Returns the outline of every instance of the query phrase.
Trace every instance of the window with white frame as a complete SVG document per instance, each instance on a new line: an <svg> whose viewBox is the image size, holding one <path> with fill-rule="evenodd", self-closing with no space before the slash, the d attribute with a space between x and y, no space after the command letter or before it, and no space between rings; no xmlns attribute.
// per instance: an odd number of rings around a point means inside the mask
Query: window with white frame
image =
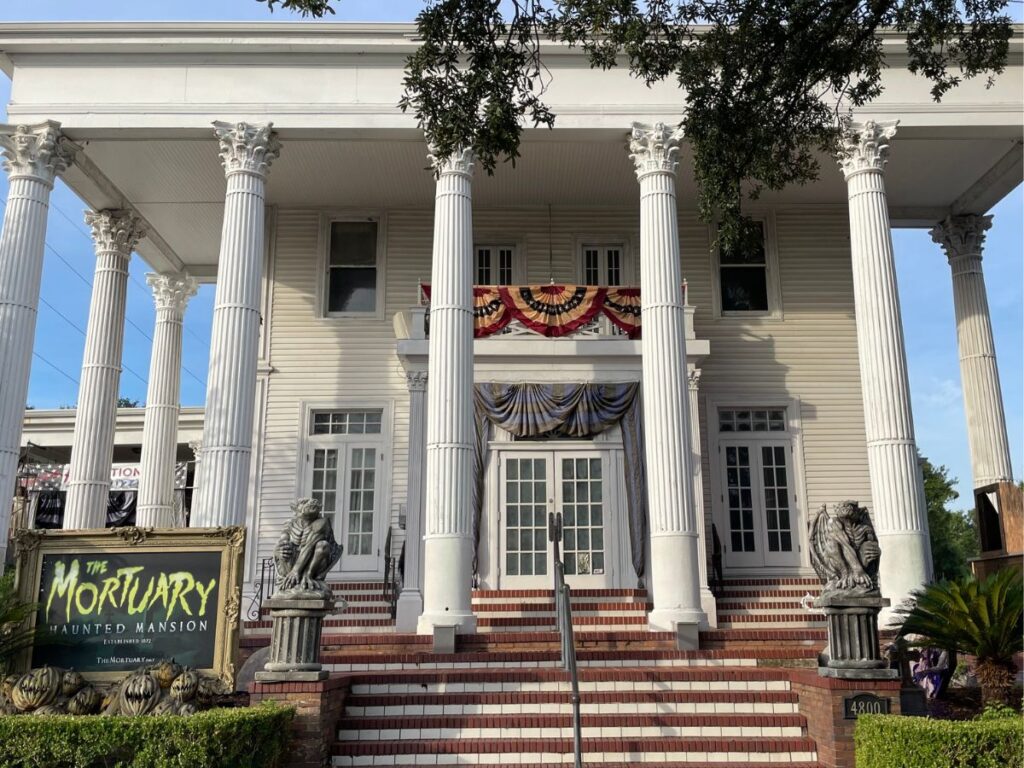
<svg viewBox="0 0 1024 768"><path fill-rule="evenodd" d="M378 261L380 228L378 220L336 220L330 222L328 233L327 284L325 294L325 308L328 313L376 313L379 273Z"/></svg>
<svg viewBox="0 0 1024 768"><path fill-rule="evenodd" d="M586 244L581 245L580 261L580 270L581 282L585 285L620 286L627 281L625 257L625 248L622 242L602 245Z"/></svg>
<svg viewBox="0 0 1024 768"><path fill-rule="evenodd" d="M717 252L718 299L720 312L724 315L771 314L777 310L776 286L773 281L772 256L773 251L769 246L766 221L753 221L757 233L746 242L726 248L720 243Z"/></svg>
<svg viewBox="0 0 1024 768"><path fill-rule="evenodd" d="M383 409L333 409L313 411L310 417L308 462L309 494L321 503L324 516L330 521L338 539L344 546L342 570L372 570L377 567L379 544L376 540L381 513L380 468L383 443L382 431Z"/></svg>
<svg viewBox="0 0 1024 768"><path fill-rule="evenodd" d="M519 271L516 256L516 249L510 245L475 245L474 280L476 285L511 285L517 280Z"/></svg>

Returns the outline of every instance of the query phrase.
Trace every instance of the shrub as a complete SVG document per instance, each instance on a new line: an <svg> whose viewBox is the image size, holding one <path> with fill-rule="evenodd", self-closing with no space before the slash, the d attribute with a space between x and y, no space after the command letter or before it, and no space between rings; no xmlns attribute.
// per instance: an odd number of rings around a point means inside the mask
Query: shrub
<svg viewBox="0 0 1024 768"><path fill-rule="evenodd" d="M41 716L25 715L0 717L0 768L235 768L275 768L280 765L288 742L294 710L264 703L260 707L210 710L189 716L102 717L98 716Z"/></svg>
<svg viewBox="0 0 1024 768"><path fill-rule="evenodd" d="M981 687L983 703L1008 703L1015 672L1014 656L1024 650L1024 582L1019 571L1008 567L980 582L973 577L930 584L914 592L912 604L896 612L902 619L898 637L908 640L910 645L937 647L977 657L975 675Z"/></svg>
<svg viewBox="0 0 1024 768"><path fill-rule="evenodd" d="M858 718L855 729L856 768L1001 768L1024 765L1024 721L1019 717L966 721L935 720L917 717L866 715Z"/></svg>

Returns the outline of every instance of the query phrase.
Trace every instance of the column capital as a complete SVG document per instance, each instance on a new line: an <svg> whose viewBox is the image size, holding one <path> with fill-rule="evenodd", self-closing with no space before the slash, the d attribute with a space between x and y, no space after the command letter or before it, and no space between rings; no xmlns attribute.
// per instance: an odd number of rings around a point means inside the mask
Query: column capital
<svg viewBox="0 0 1024 768"><path fill-rule="evenodd" d="M929 231L933 241L942 247L951 263L957 258L965 256L981 257L987 230L992 226L992 215L968 215L949 216Z"/></svg>
<svg viewBox="0 0 1024 768"><path fill-rule="evenodd" d="M690 391L698 391L702 373L702 369L694 367L688 370L688 386Z"/></svg>
<svg viewBox="0 0 1024 768"><path fill-rule="evenodd" d="M146 282L152 289L157 310L166 309L172 310L178 313L183 313L190 298L196 294L198 286L197 280L186 273L147 273Z"/></svg>
<svg viewBox="0 0 1024 768"><path fill-rule="evenodd" d="M453 173L457 174L472 175L475 157L472 149L462 147L446 157L438 155L433 145L429 149L428 158L434 171L438 175Z"/></svg>
<svg viewBox="0 0 1024 768"><path fill-rule="evenodd" d="M213 121L214 129L220 145L219 154L226 175L237 173L248 173L266 177L272 161L280 155L281 145L273 128L273 122L262 125L255 125L243 122L233 123L222 121Z"/></svg>
<svg viewBox="0 0 1024 768"><path fill-rule="evenodd" d="M0 153L4 157L3 166L10 176L31 176L52 184L55 178L63 172L73 160L74 146L61 134L59 122L47 121L36 125L0 125Z"/></svg>
<svg viewBox="0 0 1024 768"><path fill-rule="evenodd" d="M845 178L849 179L854 174L864 171L882 171L888 159L889 143L896 133L899 121L878 122L869 120L863 123L849 123L841 139L841 147L837 159Z"/></svg>
<svg viewBox="0 0 1024 768"><path fill-rule="evenodd" d="M407 386L409 391L425 391L427 386L428 376L427 371L408 371L406 375Z"/></svg>
<svg viewBox="0 0 1024 768"><path fill-rule="evenodd" d="M658 122L651 126L640 123L633 123L629 137L629 156L634 161L637 178L652 172L675 173L678 165L677 158L679 149L678 145L683 136L682 128L668 126L664 123Z"/></svg>
<svg viewBox="0 0 1024 768"><path fill-rule="evenodd" d="M127 259L145 234L145 228L136 214L127 210L103 210L97 212L89 211L85 212L85 221L91 228L96 253L116 252Z"/></svg>

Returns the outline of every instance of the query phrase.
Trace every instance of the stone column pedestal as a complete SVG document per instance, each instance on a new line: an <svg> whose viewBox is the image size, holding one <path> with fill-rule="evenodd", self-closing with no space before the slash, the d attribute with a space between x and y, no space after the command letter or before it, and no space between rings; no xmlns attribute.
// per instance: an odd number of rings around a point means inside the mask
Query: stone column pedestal
<svg viewBox="0 0 1024 768"><path fill-rule="evenodd" d="M337 602L331 597L291 597L275 595L264 603L269 609L272 623L272 636L269 659L263 671L257 672L255 677L258 682L308 682L326 679L329 675L328 671L322 669L319 659L323 620L326 615L343 611L347 606L343 600Z"/></svg>
<svg viewBox="0 0 1024 768"><path fill-rule="evenodd" d="M887 598L871 597L828 596L817 599L814 605L825 610L829 645L829 658L826 666L819 666L819 674L826 677L863 680L886 680L899 678L899 670L888 669L888 661L881 657L878 633L878 616L881 609L891 604Z"/></svg>

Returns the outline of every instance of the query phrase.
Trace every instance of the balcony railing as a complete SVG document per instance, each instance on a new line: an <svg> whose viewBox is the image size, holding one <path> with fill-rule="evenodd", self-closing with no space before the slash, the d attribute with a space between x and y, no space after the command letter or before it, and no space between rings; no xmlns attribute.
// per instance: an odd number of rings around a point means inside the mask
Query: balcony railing
<svg viewBox="0 0 1024 768"><path fill-rule="evenodd" d="M546 338L556 341L563 339L628 340L638 339L642 330L640 292L638 288L612 286L543 285L539 286L474 286L475 337L479 339L510 340ZM395 319L396 337L404 339L429 339L430 321L429 317L430 285L420 284L417 304ZM687 339L695 339L693 325L694 307L689 304L687 287L684 281L683 290Z"/></svg>

